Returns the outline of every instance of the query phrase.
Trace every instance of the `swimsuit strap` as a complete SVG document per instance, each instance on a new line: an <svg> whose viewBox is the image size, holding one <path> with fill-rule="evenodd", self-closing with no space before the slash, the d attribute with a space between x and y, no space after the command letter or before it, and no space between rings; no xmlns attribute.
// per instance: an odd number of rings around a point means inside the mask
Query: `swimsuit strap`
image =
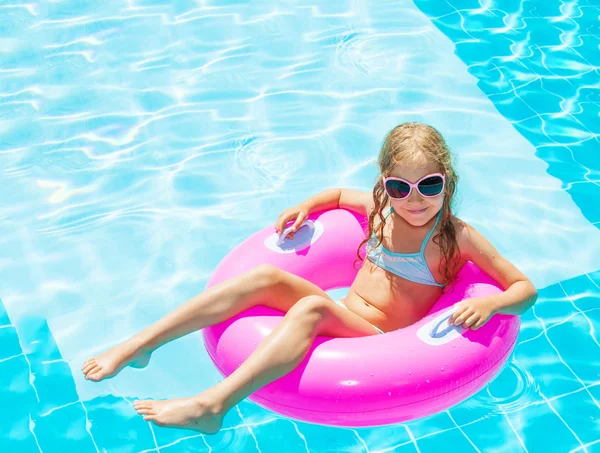
<svg viewBox="0 0 600 453"><path fill-rule="evenodd" d="M424 250L429 239L433 233L438 224L441 217L441 215L442 211L440 210L437 216L436 221L433 227L429 232L425 238L423 242L421 247L420 254L423 255L424 251ZM390 206L390 207L386 212L384 216L384 220L385 219L392 213L393 209L394 208ZM375 237L374 233L373 232L373 237Z"/></svg>
<svg viewBox="0 0 600 453"><path fill-rule="evenodd" d="M420 253L423 254L428 241L438 224L441 217L442 210L441 212L441 209L439 213L438 213L436 221L433 227L429 232L425 238L422 244L421 248Z"/></svg>

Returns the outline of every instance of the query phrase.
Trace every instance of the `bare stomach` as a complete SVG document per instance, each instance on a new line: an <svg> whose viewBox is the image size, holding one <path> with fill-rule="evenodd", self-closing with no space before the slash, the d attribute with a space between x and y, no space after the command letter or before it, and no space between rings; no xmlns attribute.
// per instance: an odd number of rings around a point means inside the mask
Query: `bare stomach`
<svg viewBox="0 0 600 453"><path fill-rule="evenodd" d="M376 266L367 260L360 270L347 295L343 300L344 304L351 310L372 324L386 332L402 328L411 325L423 318L432 307L441 295L441 288L412 282L392 274Z"/></svg>

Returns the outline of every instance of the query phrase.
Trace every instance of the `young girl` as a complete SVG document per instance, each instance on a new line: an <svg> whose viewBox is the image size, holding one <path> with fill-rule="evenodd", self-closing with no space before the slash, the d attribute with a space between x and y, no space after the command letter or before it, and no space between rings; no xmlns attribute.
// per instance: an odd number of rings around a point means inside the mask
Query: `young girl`
<svg viewBox="0 0 600 453"><path fill-rule="evenodd" d="M450 153L442 136L432 127L418 123L404 123L394 128L385 138L378 161L381 174L372 193L341 189L326 190L283 212L278 218L275 226L278 232L284 231L287 222L294 221L291 237L309 213L327 209L342 208L369 216L367 256L358 258L363 264L346 298L336 303L322 289L299 277L268 265L261 265L247 273L217 285L196 296L125 342L84 363L82 370L87 380L97 381L114 376L126 365L143 366L148 363L150 353L159 346L189 333L223 321L259 303L286 312L284 319L236 371L213 387L193 397L161 401L136 401L134 405L137 412L156 425L188 428L211 434L220 430L224 416L232 407L258 389L290 372L302 361L316 336L352 337L373 335L402 328L418 321L428 312L443 292L454 285L457 273L468 259L497 281L505 291L498 295L461 301L449 322L477 330L496 313L522 314L536 301L537 293L531 282L513 265L500 255L484 237L469 225L452 215L451 206L458 178L451 165Z"/></svg>

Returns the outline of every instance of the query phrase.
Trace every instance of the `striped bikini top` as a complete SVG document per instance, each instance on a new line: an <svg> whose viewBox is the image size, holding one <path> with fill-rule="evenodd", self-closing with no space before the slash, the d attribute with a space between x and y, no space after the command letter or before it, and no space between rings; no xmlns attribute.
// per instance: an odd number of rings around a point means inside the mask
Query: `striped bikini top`
<svg viewBox="0 0 600 453"><path fill-rule="evenodd" d="M381 244L376 247L378 241L374 234L369 238L367 250L367 258L376 265L396 275L408 280L418 283L435 286L442 287L444 286L437 283L426 263L424 252L427 243L432 234L439 222L441 215L441 209L437 216L435 224L429 232L424 240L419 253L404 254L396 253L389 250ZM383 218L387 218L393 210L391 206Z"/></svg>

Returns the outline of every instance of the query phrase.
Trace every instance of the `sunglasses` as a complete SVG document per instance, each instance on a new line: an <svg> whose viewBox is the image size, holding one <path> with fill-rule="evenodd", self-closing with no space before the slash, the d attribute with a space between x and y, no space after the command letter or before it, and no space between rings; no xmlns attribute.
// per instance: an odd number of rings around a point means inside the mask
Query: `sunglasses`
<svg viewBox="0 0 600 453"><path fill-rule="evenodd" d="M412 183L401 178L391 177L384 178L384 188L389 197L395 199L403 199L408 197L412 189L415 188L424 197L429 198L437 196L441 194L444 188L445 182L445 175L444 175L438 173L425 176L415 183Z"/></svg>

